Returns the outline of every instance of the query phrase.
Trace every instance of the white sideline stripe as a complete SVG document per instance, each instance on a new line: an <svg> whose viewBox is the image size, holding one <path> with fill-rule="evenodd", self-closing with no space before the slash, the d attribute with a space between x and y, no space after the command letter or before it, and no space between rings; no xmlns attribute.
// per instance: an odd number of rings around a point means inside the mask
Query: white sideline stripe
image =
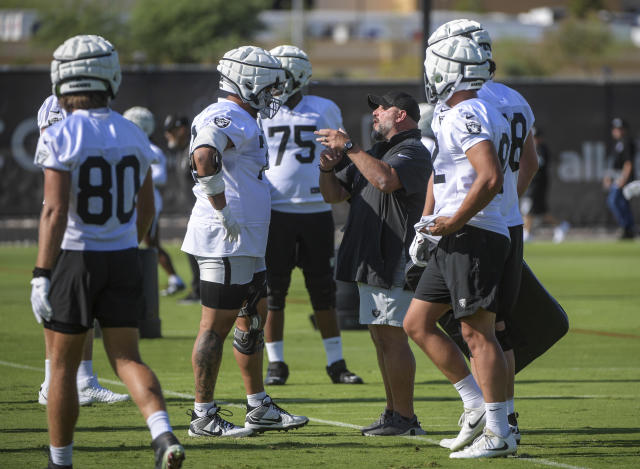
<svg viewBox="0 0 640 469"><path fill-rule="evenodd" d="M530 462L536 464L567 469L589 469L581 466L575 466L540 458L520 457L513 457L519 461ZM355 429L360 429L360 426L355 425L342 422L319 419L309 417L310 421L327 425ZM41 368L10 362L0 360L0 365L4 365L9 367L34 371L43 372L43 368ZM188 399L194 399L195 395L163 389L163 394L170 396ZM439 447L439 441L422 436L405 436L404 438L423 441ZM112 380L100 378L100 381L108 384L126 387L121 381ZM220 404L233 407L242 408L246 407L243 405L230 403L220 401ZM591 396L572 396L575 397L593 397ZM568 397L566 396L558 396L561 397Z"/></svg>

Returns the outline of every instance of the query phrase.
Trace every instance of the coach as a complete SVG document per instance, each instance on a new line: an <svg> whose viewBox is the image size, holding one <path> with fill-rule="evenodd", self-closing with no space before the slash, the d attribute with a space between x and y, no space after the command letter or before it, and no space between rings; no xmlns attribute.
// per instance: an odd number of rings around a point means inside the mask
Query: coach
<svg viewBox="0 0 640 469"><path fill-rule="evenodd" d="M404 92L390 92L382 96L368 95L368 105L373 111L374 138L379 142L366 152L352 142L343 130L323 129L316 132L318 141L328 149L320 155L320 190L326 202L333 203L349 200L351 205L343 240L338 253L336 278L343 281L358 282L360 301L360 322L368 325L375 346L386 393L386 408L378 421L362 430L363 434L383 436L424 434L413 411L413 391L415 371L415 360L402 327L404 317L413 294L405 289L404 268L408 257L408 249L414 234L413 226L420 216L432 167L429 152L421 143L421 134L417 127L420 116L419 107L414 98Z"/></svg>

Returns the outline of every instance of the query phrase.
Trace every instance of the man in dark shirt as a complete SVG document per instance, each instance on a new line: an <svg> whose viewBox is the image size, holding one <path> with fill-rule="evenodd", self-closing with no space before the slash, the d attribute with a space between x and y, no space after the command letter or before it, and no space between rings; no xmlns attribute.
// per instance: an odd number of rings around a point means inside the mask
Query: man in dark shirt
<svg viewBox="0 0 640 469"><path fill-rule="evenodd" d="M419 220L432 167L429 152L421 143L421 134L417 127L420 116L418 103L407 93L390 92L382 96L369 95L368 103L373 112L374 133L379 143L366 152L353 143L343 130L323 129L317 131L318 141L326 147L320 158L320 190L326 202L333 203L350 200L350 211L337 260L336 279L358 283L360 302L360 322L368 325L375 346L386 393L386 407L379 420L361 430L363 434L380 436L425 434L413 411L413 390L415 371L415 361L402 325L412 294L405 286L404 267L409 258L408 249L414 237L414 224Z"/></svg>
<svg viewBox="0 0 640 469"><path fill-rule="evenodd" d="M635 225L631 209L628 201L624 196L622 191L625 185L632 181L634 177L634 169L633 164L635 156L635 145L632 138L628 134L628 125L622 118L615 118L612 122L612 127L611 131L613 148L610 157L610 170L603 180L603 186L608 192L607 203L610 210L623 230L620 239L632 239L635 235Z"/></svg>

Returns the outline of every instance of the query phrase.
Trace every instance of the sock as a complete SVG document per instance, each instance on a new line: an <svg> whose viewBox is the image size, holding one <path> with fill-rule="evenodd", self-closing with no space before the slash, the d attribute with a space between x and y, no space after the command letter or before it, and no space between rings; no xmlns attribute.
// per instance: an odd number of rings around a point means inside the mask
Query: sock
<svg viewBox="0 0 640 469"><path fill-rule="evenodd" d="M327 361L327 367L334 363L342 359L343 359L342 346L341 336L337 336L323 339L323 343L325 350Z"/></svg>
<svg viewBox="0 0 640 469"><path fill-rule="evenodd" d="M276 341L274 342L266 342L265 344L267 352L269 362L284 362L284 341Z"/></svg>
<svg viewBox="0 0 640 469"><path fill-rule="evenodd" d="M507 407L507 415L509 415L515 413L514 402L514 398L509 398L511 399L507 399L506 403Z"/></svg>
<svg viewBox="0 0 640 469"><path fill-rule="evenodd" d="M175 274L171 274L168 278L168 284L171 285L184 285L184 283L182 280L179 276Z"/></svg>
<svg viewBox="0 0 640 469"><path fill-rule="evenodd" d="M215 407L215 403L216 402L212 401L211 402L203 403L194 402L194 411L198 417L202 417L206 416L208 411L212 408Z"/></svg>
<svg viewBox="0 0 640 469"><path fill-rule="evenodd" d="M72 451L73 443L63 447L55 447L50 445L50 457L52 462L57 465L68 466L72 466Z"/></svg>
<svg viewBox="0 0 640 469"><path fill-rule="evenodd" d="M506 438L510 433L507 417L507 406L506 402L499 402L495 403L485 403L486 415L486 428L490 430L495 434L502 438Z"/></svg>
<svg viewBox="0 0 640 469"><path fill-rule="evenodd" d="M471 372L469 375L460 381L454 384L455 389L457 390L463 402L464 408L481 408L484 404L482 393Z"/></svg>
<svg viewBox="0 0 640 469"><path fill-rule="evenodd" d="M147 425L150 430L152 440L153 440L163 433L168 432L172 432L172 428L169 422L169 418L167 412L164 410L158 411L150 415L146 420Z"/></svg>
<svg viewBox="0 0 640 469"><path fill-rule="evenodd" d="M77 382L79 383L85 380L93 377L92 360L84 360L80 362L77 374Z"/></svg>
<svg viewBox="0 0 640 469"><path fill-rule="evenodd" d="M44 381L42 384L43 387L48 388L49 386L50 380L51 368L49 359L45 359L45 376Z"/></svg>
<svg viewBox="0 0 640 469"><path fill-rule="evenodd" d="M266 391L261 392L249 395L247 395L247 401L249 406L252 407L257 407L261 405L265 397L267 396Z"/></svg>

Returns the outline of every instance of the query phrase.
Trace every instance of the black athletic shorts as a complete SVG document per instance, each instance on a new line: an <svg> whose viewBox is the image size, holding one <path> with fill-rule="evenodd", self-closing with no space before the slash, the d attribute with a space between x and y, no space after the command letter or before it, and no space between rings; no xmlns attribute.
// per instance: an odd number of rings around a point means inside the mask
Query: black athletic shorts
<svg viewBox="0 0 640 469"><path fill-rule="evenodd" d="M547 197L547 187L546 183L538 183L531 190L529 195L531 199L532 204L529 213L531 215L543 215L548 212Z"/></svg>
<svg viewBox="0 0 640 469"><path fill-rule="evenodd" d="M143 304L142 271L137 248L115 251L77 251L63 250L57 260L52 276L49 298L53 312L52 320L44 323L46 328L63 333L81 333L93 327L95 317L102 327L138 327L138 322L143 316Z"/></svg>
<svg viewBox="0 0 640 469"><path fill-rule="evenodd" d="M509 252L507 259L505 263L503 276L499 288L500 305L497 312L496 321L500 321L511 314L519 294L522 273L523 253L523 225L516 225L518 226L509 227L509 231L511 240Z"/></svg>
<svg viewBox="0 0 640 469"><path fill-rule="evenodd" d="M334 223L331 211L300 214L279 212L272 209L265 260L267 269L267 281L269 285L269 276L289 276L294 267L299 267L305 272L321 275L325 274L333 276L332 260L334 256Z"/></svg>
<svg viewBox="0 0 640 469"><path fill-rule="evenodd" d="M457 319L472 315L480 308L493 312L497 312L499 305L499 286L509 249L509 239L501 234L469 225L465 225L459 231L442 237L435 250L432 254L416 288L414 298L428 302L450 304Z"/></svg>

